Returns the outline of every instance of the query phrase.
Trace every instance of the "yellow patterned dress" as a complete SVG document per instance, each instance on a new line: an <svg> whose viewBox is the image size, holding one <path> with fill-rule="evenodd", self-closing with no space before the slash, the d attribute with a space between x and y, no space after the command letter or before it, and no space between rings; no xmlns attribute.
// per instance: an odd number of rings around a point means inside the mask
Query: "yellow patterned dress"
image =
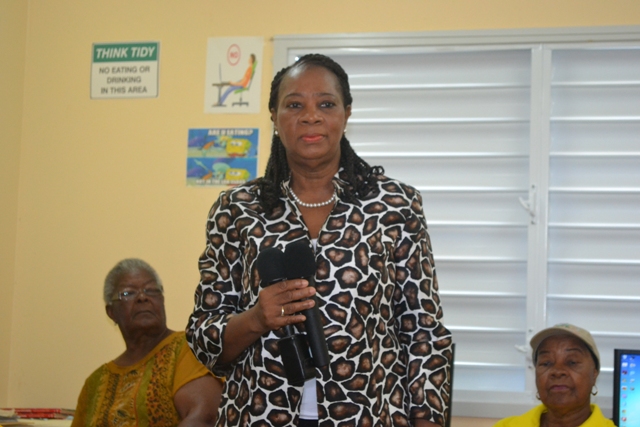
<svg viewBox="0 0 640 427"><path fill-rule="evenodd" d="M79 397L72 427L88 426L103 427L116 427L177 426L180 422L173 398L178 389L190 381L211 373L193 356L186 342L184 332L174 332L157 345L148 355L135 365L123 367L110 362L103 365L90 375L86 381Z"/></svg>

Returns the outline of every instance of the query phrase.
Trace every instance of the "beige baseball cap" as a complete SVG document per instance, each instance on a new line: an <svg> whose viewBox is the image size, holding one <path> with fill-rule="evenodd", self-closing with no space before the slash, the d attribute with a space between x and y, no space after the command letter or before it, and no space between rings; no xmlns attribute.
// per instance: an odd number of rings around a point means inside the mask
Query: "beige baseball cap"
<svg viewBox="0 0 640 427"><path fill-rule="evenodd" d="M531 348L533 349L533 361L536 362L537 358L537 352L538 348L543 341L551 336L564 335L574 336L584 342L584 343L592 354L596 363L596 367L599 372L600 368L600 356L597 347L593 338L589 331L571 324L563 323L542 330L532 337L530 341Z"/></svg>

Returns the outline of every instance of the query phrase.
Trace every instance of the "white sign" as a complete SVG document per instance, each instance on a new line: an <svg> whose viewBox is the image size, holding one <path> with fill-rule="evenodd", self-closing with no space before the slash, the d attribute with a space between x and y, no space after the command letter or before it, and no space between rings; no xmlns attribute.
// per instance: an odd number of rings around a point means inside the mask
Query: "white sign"
<svg viewBox="0 0 640 427"><path fill-rule="evenodd" d="M158 96L158 74L159 42L138 42L136 43L124 43L94 44L92 58L91 99L116 98L153 98Z"/></svg>
<svg viewBox="0 0 640 427"><path fill-rule="evenodd" d="M205 89L205 113L223 114L230 113L259 113L261 97L261 73L263 62L263 37L239 37L223 38L209 38L207 50Z"/></svg>

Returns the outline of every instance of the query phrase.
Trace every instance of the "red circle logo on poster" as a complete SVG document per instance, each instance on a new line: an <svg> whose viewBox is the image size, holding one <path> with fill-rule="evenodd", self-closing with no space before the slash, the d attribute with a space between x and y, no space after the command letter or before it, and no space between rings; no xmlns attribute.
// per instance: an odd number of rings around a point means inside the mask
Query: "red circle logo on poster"
<svg viewBox="0 0 640 427"><path fill-rule="evenodd" d="M227 59L229 64L233 66L237 65L240 60L241 56L241 52L239 47L237 44L233 44L228 48L227 55Z"/></svg>

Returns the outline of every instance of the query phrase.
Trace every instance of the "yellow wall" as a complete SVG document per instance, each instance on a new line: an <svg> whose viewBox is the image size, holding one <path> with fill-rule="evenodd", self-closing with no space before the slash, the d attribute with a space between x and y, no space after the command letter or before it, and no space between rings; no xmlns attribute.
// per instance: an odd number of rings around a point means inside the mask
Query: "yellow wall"
<svg viewBox="0 0 640 427"><path fill-rule="evenodd" d="M7 401L10 358L12 304L15 278L16 246L16 235L18 200L19 155L22 124L24 73L24 65L26 49L27 13L27 3L19 0L1 0L0 5L0 67L0 405Z"/></svg>
<svg viewBox="0 0 640 427"><path fill-rule="evenodd" d="M2 240L2 299L15 278L12 301L0 304L0 406L74 406L82 382L95 367L119 354L124 348L118 330L107 320L101 300L102 279L110 267L122 257L141 256L157 268L165 283L169 326L181 330L191 309L193 291L197 281L197 258L203 247L206 215L219 190L185 187L185 164L187 129L197 127L261 127L262 152L260 171L264 166L270 125L266 111L259 115L208 115L203 113L206 38L217 36L264 36L263 106L272 73L272 36L279 34L491 29L640 24L640 3L636 0L329 0L226 1L206 0L113 0L106 2L79 0L1 0L0 13L8 13L12 27L0 38L0 53L12 76L6 84L13 96L0 101L2 112L2 233L11 236L9 241ZM156 99L116 100L90 100L89 95L92 42L160 41L160 96ZM23 115L16 95L22 85L22 70L24 78ZM7 341L10 349L9 378L7 383ZM21 164L16 170L18 138Z"/></svg>

